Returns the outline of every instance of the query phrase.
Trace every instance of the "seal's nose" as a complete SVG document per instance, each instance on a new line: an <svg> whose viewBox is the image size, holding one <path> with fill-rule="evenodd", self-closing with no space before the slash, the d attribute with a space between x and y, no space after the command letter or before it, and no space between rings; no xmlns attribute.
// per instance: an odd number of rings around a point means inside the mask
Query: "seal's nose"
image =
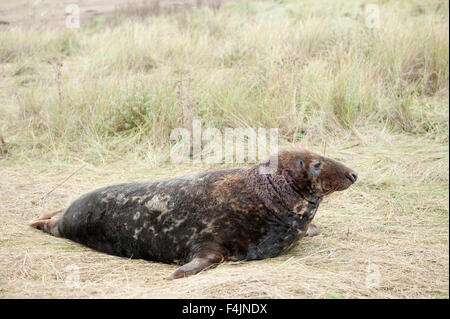
<svg viewBox="0 0 450 319"><path fill-rule="evenodd" d="M356 172L352 171L347 174L347 178L351 180L353 184L355 181L356 183L357 177L358 177Z"/></svg>

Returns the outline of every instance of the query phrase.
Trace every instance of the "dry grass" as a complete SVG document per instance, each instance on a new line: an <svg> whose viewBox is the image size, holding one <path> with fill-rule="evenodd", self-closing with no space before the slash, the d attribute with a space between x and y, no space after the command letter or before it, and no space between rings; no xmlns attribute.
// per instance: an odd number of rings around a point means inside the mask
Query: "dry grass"
<svg viewBox="0 0 450 319"><path fill-rule="evenodd" d="M312 1L250 2L228 3L218 10L205 8L146 18L119 18L113 23L104 19L97 19L79 30L49 29L19 29L0 31L1 94L0 99L0 127L11 152L17 157L54 156L78 156L83 149L84 159L94 162L121 158L122 154L132 152L144 156L170 144L169 136L172 129L189 125L193 116L201 118L205 126L222 127L278 127L283 138L291 142L303 131L321 137L328 133L345 134L351 128L375 125L399 132L434 135L445 138L448 128L448 81L449 77L448 2L431 0L427 2L389 1L380 6L382 21L378 30L368 29L361 14L364 1L356 2L341 0L330 6L328 2Z"/></svg>
<svg viewBox="0 0 450 319"><path fill-rule="evenodd" d="M449 271L448 228L448 147L429 139L400 135L374 134L365 137L365 143L352 138L345 144L327 146L327 154L341 160L357 170L360 176L358 182L347 191L333 195L323 203L315 222L322 227L322 235L301 241L293 251L273 259L246 263L227 263L189 278L168 282L162 279L174 270L176 266L110 256L96 252L67 240L52 237L28 227L27 221L43 212L61 208L81 194L96 187L124 181L158 179L204 170L209 167L178 166L150 164L144 161L122 161L97 167L90 164L35 161L3 164L1 170L0 215L0 297L89 297L218 298L252 297L287 298L448 298ZM379 288L366 288L367 268L372 262L379 267L381 277ZM81 286L77 288L67 288L64 281L71 273L65 268L71 265L79 267ZM47 196L44 196L82 165L83 169ZM306 142L297 146L322 149Z"/></svg>
<svg viewBox="0 0 450 319"><path fill-rule="evenodd" d="M236 3L159 15L153 9L139 17L141 9L133 6L123 7L121 15L109 19L97 18L76 31L40 28L0 29L0 298L28 297L118 297L192 298L209 297L332 298L449 298L449 171L448 124L449 98L448 1L380 1L381 29L367 30L360 12L365 1L311 1L265 1ZM227 263L189 278L167 282L162 279L174 270L175 266L104 255L63 239L51 237L27 226L27 221L42 213L62 208L83 193L101 186L132 180L156 180L225 166L172 165L168 161L169 134L174 127L188 127L193 116L200 117L207 127L279 127L282 144L308 148L343 161L359 173L358 182L346 192L331 195L321 206L315 222L323 229L320 236L303 240L293 251L273 259L246 263ZM79 289L65 286L70 264L78 266L81 283ZM379 287L369 288L366 282L370 265L376 265L381 273Z"/></svg>

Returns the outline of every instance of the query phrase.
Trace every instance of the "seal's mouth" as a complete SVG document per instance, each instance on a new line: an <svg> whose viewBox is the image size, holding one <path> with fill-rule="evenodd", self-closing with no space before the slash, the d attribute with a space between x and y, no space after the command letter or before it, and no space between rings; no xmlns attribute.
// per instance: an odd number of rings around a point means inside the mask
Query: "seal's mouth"
<svg viewBox="0 0 450 319"><path fill-rule="evenodd" d="M358 177L356 173L352 171L353 172L346 173L345 176L346 177L344 181L336 188L336 191L342 191L347 189L355 183Z"/></svg>
<svg viewBox="0 0 450 319"><path fill-rule="evenodd" d="M353 171L348 171L340 178L334 182L330 183L326 183L321 187L322 191L322 195L327 195L332 193L336 191L343 191L347 189L355 183L358 178L357 173Z"/></svg>

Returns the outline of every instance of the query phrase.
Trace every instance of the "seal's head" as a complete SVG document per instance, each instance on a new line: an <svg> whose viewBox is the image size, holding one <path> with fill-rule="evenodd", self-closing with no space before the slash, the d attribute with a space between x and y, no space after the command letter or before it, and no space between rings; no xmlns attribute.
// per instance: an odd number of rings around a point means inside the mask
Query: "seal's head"
<svg viewBox="0 0 450 319"><path fill-rule="evenodd" d="M356 172L342 164L334 160L303 149L299 150L286 150L278 153L278 166L277 173L283 175L286 180L290 181L291 186L298 192L309 197L321 197L332 193L332 192L345 190L349 187L357 180L357 176Z"/></svg>

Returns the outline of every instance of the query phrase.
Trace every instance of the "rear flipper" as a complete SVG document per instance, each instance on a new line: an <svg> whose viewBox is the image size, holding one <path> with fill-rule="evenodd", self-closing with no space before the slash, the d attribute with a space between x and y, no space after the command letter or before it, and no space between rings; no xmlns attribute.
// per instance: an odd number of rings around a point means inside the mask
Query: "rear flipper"
<svg viewBox="0 0 450 319"><path fill-rule="evenodd" d="M60 237L60 234L58 228L59 222L63 214L63 210L61 210L54 212L45 214L40 216L39 218L34 220L30 222L30 226L38 229L48 233L54 236Z"/></svg>

